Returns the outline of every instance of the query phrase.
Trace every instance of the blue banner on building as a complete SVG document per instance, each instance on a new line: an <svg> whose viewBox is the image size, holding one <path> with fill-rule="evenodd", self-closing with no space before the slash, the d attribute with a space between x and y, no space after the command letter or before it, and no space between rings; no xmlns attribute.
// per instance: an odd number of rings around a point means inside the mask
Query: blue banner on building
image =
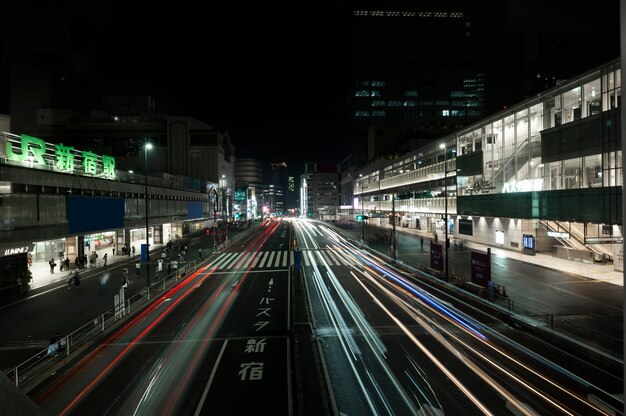
<svg viewBox="0 0 626 416"><path fill-rule="evenodd" d="M67 195L67 202L68 234L87 233L97 231L124 228L124 208L124 198L90 197Z"/></svg>
<svg viewBox="0 0 626 416"><path fill-rule="evenodd" d="M202 208L202 202L200 201L187 201L188 220L189 219L196 219L201 218L203 217Z"/></svg>

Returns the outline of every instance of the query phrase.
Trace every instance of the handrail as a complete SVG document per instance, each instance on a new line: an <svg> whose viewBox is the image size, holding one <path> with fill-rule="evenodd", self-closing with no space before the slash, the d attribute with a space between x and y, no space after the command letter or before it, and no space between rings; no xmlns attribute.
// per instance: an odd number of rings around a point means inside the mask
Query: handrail
<svg viewBox="0 0 626 416"><path fill-rule="evenodd" d="M132 314L136 312L149 303L151 298L155 298L154 293L163 292L175 284L197 266L198 260L193 259L169 274L165 274L162 278L152 280L148 289L144 288L134 295L126 299L122 305L112 307L61 338L56 349L49 346L12 368L3 371L17 386L28 392L52 373L54 369L62 367L66 362L67 357L79 353L94 343L96 339L109 330L120 324ZM221 250L237 242L248 233L244 232L222 243Z"/></svg>

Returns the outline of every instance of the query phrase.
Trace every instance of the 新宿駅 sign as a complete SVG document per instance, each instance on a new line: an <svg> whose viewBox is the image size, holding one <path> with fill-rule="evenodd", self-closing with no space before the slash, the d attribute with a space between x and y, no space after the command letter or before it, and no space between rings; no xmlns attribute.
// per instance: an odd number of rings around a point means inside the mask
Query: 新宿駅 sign
<svg viewBox="0 0 626 416"><path fill-rule="evenodd" d="M41 139L29 135L11 136L4 134L6 156L9 161L28 167L41 167L46 166L55 171L101 177L108 179L115 179L115 157L96 154L90 151L78 151L72 146L66 146L62 144L50 144Z"/></svg>

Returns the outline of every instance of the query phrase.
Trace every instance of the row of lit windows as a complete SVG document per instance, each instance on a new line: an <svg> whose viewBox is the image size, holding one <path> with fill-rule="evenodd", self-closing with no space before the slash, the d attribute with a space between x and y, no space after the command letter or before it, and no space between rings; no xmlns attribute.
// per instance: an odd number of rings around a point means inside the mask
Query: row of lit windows
<svg viewBox="0 0 626 416"><path fill-rule="evenodd" d="M475 110L452 110L446 109L441 111L441 115L444 117L461 117L466 115L469 117L480 117L482 112ZM386 110L375 110L371 111L367 110L355 110L355 117L368 117L372 116L377 117L379 116L382 117L386 116ZM422 114L419 115L422 116Z"/></svg>
<svg viewBox="0 0 626 416"><path fill-rule="evenodd" d="M463 18L464 16L463 12L435 12L427 11L423 12L403 11L390 11L374 10L370 11L364 10L356 10L352 12L356 16L368 16L381 17L385 16L390 17L413 17L417 16L423 18L435 17L438 18L444 18L448 17L453 18Z"/></svg>
<svg viewBox="0 0 626 416"><path fill-rule="evenodd" d="M382 100L375 100L371 102L371 106L374 107L386 106L393 107L413 107L417 105L417 101L409 101L391 100L387 102L388 101Z"/></svg>
<svg viewBox="0 0 626 416"><path fill-rule="evenodd" d="M481 116L481 115L480 111L472 110L465 111L463 110L452 110L444 109L446 110L442 110L442 116L445 117L450 117L448 116L455 117L463 116L466 114L470 117L477 117Z"/></svg>
<svg viewBox="0 0 626 416"><path fill-rule="evenodd" d="M364 110L356 110L355 112L355 116L358 117L363 117L378 116L382 117L386 116L386 111L382 110L376 110L372 111Z"/></svg>
<svg viewBox="0 0 626 416"><path fill-rule="evenodd" d="M437 100L438 101L427 100L423 100L418 103L423 106L430 106L434 105L443 106L470 107L480 107L482 102L473 100L459 101ZM369 104L373 107L381 107L385 106L392 107L414 107L418 105L417 101L411 100L374 100ZM356 95L359 96L368 96L366 95Z"/></svg>
<svg viewBox="0 0 626 416"><path fill-rule="evenodd" d="M356 90L354 94L358 97L380 97L380 92L376 90ZM480 97L481 95L474 92L452 91L450 95L452 98L459 97ZM418 92L414 90L407 90L404 92L404 96L409 97L418 97ZM385 86L384 81L372 81L372 86ZM361 83L364 85L368 85L370 81L365 81ZM474 89L477 91L481 91L484 89L479 87ZM441 102L442 105L446 105L449 103L447 102ZM459 105L463 106L467 104L453 104L454 105ZM466 106L474 106L476 105L468 104Z"/></svg>
<svg viewBox="0 0 626 416"><path fill-rule="evenodd" d="M380 96L380 92L375 90L358 90L356 91L355 92L355 96L360 97L367 97L369 96L374 97L378 97Z"/></svg>
<svg viewBox="0 0 626 416"><path fill-rule="evenodd" d="M361 85L364 86L380 87L384 87L385 86L385 82L383 81L375 81L363 80L365 81L361 81Z"/></svg>

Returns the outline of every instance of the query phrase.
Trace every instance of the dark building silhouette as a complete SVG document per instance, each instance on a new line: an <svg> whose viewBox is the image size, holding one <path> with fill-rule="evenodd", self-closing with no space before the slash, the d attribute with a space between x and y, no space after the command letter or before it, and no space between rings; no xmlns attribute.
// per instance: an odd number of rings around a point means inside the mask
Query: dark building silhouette
<svg viewBox="0 0 626 416"><path fill-rule="evenodd" d="M607 62L619 56L619 2L611 2L602 7L584 7L579 2L563 8L559 3L531 0L523 2L507 0L497 2L425 1L420 2L397 0L382 2L363 0L345 2L342 16L345 33L348 74L346 74L348 88L345 115L350 122L345 134L352 143L352 162L356 167L381 157L393 156L391 149L402 147L399 152L411 150L428 141L440 138L581 73L590 67Z"/></svg>
<svg viewBox="0 0 626 416"><path fill-rule="evenodd" d="M351 65L350 111L353 163L362 164L393 147L411 139L435 139L480 119L484 116L484 71L477 40L474 35L475 17L473 10L456 2L378 2L356 1L349 4L344 11L349 30ZM383 137L384 146L376 145L377 141L368 140L368 129L384 123L384 129L403 129L403 134Z"/></svg>

